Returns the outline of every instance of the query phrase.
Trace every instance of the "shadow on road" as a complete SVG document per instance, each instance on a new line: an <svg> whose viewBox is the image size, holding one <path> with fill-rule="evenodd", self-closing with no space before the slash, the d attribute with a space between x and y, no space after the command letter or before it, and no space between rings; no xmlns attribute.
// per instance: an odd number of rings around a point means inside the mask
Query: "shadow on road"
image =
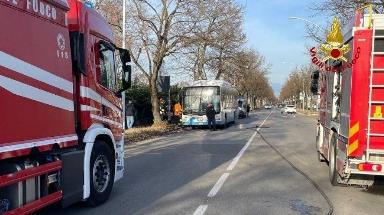
<svg viewBox="0 0 384 215"><path fill-rule="evenodd" d="M125 168L126 170L124 178L115 185L110 198L107 203L95 208L84 207L83 204L77 204L68 208L62 209L57 205L40 212L40 214L52 214L54 210L55 215L64 214L145 214L149 207L157 207L157 205L162 205L176 211L182 205L195 206L187 203L194 197L201 197L206 195L214 182L209 181L205 183L196 182L196 180L207 174L214 174L215 169L232 160L245 144L253 132L245 128L255 123L256 115L253 115L249 118L238 120L236 124L226 129L222 129L212 132L200 129L179 134L172 135L154 144L144 151L129 149L128 156L125 160ZM183 187L192 183L199 184L191 190ZM200 192L200 195L191 195L196 192Z"/></svg>

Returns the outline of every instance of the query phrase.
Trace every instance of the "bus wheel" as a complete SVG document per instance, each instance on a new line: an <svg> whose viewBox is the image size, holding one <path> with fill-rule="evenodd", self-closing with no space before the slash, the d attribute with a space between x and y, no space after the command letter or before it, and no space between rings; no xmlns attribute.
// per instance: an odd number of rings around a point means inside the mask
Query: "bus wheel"
<svg viewBox="0 0 384 215"><path fill-rule="evenodd" d="M228 126L227 116L225 113L225 121L223 127L223 128L227 128Z"/></svg>
<svg viewBox="0 0 384 215"><path fill-rule="evenodd" d="M109 197L113 186L115 170L114 161L114 155L111 150L104 141L96 140L95 144L93 148L90 160L90 182L91 184L90 189L91 191L90 196L87 201L89 205L96 206L101 204L105 202Z"/></svg>
<svg viewBox="0 0 384 215"><path fill-rule="evenodd" d="M236 116L236 112L234 112L234 116L232 117L234 117L233 124L236 124L236 118L237 120Z"/></svg>
<svg viewBox="0 0 384 215"><path fill-rule="evenodd" d="M334 134L332 137L330 146L329 159L329 175L330 181L333 186L337 186L339 185L339 181L341 181L341 178L336 168L336 164L337 160L336 155L336 142L337 144L336 135L338 134Z"/></svg>

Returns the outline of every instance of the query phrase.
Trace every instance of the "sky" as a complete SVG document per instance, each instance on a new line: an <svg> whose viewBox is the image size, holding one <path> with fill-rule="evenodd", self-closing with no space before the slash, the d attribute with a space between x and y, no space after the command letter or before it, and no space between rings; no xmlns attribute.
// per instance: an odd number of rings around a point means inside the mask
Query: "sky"
<svg viewBox="0 0 384 215"><path fill-rule="evenodd" d="M269 77L276 95L278 95L281 87L291 72L298 66L310 63L310 59L307 53L306 47L313 46L316 44L309 39L305 38L305 29L306 23L300 20L288 19L293 16L307 19L319 25L323 25L328 17L323 17L319 15L313 17L314 11L310 10L309 5L319 0L237 0L237 2L245 7L244 30L247 35L247 46L253 48L265 57L267 63L271 65Z"/></svg>

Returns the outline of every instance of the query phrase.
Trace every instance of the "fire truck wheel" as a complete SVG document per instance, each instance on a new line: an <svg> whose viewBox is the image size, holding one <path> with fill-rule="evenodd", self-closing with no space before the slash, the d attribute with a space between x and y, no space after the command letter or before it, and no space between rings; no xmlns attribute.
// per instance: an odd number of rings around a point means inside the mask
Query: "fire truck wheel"
<svg viewBox="0 0 384 215"><path fill-rule="evenodd" d="M316 145L317 157L319 162L324 162L325 160L323 156L321 155L320 150L320 131L318 131L318 133L316 137Z"/></svg>
<svg viewBox="0 0 384 215"><path fill-rule="evenodd" d="M341 181L341 179L339 173L337 172L336 165L336 135L333 135L331 141L329 157L329 175L330 181L333 186L339 186L339 181Z"/></svg>
<svg viewBox="0 0 384 215"><path fill-rule="evenodd" d="M114 155L111 150L103 140L97 140L93 148L90 160L90 181L91 185L90 187L91 191L90 196L87 201L89 205L94 206L100 205L106 201L109 197L113 186L115 170L114 163Z"/></svg>

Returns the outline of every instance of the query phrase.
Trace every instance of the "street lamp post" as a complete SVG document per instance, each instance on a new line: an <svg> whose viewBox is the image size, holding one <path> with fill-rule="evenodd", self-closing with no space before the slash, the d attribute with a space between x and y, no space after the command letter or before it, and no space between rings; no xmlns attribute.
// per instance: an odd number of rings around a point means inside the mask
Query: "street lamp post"
<svg viewBox="0 0 384 215"><path fill-rule="evenodd" d="M125 27L126 19L126 0L123 0L123 13L122 30L122 48L125 49L126 47L125 41L126 37L126 25ZM123 117L123 129L125 129L126 120L125 113L126 110L125 110L126 94L124 90L122 93ZM125 78L124 76L123 78Z"/></svg>
<svg viewBox="0 0 384 215"><path fill-rule="evenodd" d="M320 29L324 30L324 31L328 32L328 30L326 30L326 29L311 21L307 19L301 17L297 17L293 16L292 17L288 17L290 18L288 19L299 20L306 22L315 26Z"/></svg>
<svg viewBox="0 0 384 215"><path fill-rule="evenodd" d="M123 0L123 14L122 29L122 48L126 49L124 48L126 48L125 42L126 36L126 30L125 26L126 20L126 0Z"/></svg>

